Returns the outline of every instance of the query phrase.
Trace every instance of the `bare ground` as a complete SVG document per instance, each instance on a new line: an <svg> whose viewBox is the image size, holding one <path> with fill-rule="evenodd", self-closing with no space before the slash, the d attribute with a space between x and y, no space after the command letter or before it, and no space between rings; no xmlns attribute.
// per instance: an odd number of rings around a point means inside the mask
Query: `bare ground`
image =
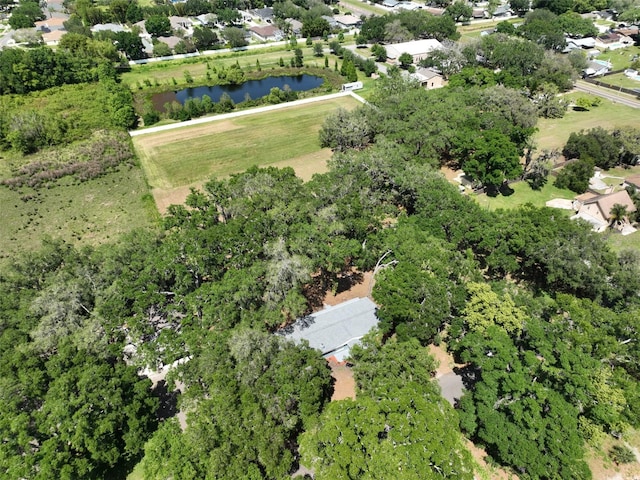
<svg viewBox="0 0 640 480"><path fill-rule="evenodd" d="M351 368L343 363L340 363L329 359L329 365L332 371L331 375L335 380L334 391L330 401L336 401L349 398L356 399L355 382Z"/></svg>

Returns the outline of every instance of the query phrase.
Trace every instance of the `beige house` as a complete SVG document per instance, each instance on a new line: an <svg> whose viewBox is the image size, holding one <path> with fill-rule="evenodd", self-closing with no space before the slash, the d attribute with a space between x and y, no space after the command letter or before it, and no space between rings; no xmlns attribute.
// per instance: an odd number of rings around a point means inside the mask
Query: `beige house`
<svg viewBox="0 0 640 480"><path fill-rule="evenodd" d="M572 218L580 218L586 221L592 225L594 231L600 232L605 231L611 221L611 211L614 205L619 204L626 207L628 213L636 212L636 208L626 189L613 193L602 195L585 194L577 197L574 203L574 208L578 211ZM628 224L628 218L623 223Z"/></svg>
<svg viewBox="0 0 640 480"><path fill-rule="evenodd" d="M440 88L445 86L446 82L442 76L437 72L431 69L427 68L418 68L415 73L411 74L411 77L417 80L424 88L428 90L433 89Z"/></svg>

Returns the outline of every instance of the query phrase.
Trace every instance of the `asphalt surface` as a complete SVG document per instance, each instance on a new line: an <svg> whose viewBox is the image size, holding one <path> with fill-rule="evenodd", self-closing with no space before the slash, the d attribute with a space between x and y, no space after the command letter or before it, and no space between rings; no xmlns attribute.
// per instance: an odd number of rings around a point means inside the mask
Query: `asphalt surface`
<svg viewBox="0 0 640 480"><path fill-rule="evenodd" d="M576 90L598 96L611 101L634 108L640 108L640 100L631 95L606 88L597 86L581 80L577 80L575 87Z"/></svg>

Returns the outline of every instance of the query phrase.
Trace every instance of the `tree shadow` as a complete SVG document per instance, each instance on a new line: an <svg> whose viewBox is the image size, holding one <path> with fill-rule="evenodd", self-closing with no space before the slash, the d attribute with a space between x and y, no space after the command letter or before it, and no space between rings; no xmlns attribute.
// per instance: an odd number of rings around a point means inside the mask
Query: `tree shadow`
<svg viewBox="0 0 640 480"><path fill-rule="evenodd" d="M505 197L510 196L515 193L515 190L511 188L509 184L505 182L500 186L499 190L500 194Z"/></svg>
<svg viewBox="0 0 640 480"><path fill-rule="evenodd" d="M364 273L357 271L350 270L333 276L328 274L320 274L313 277L311 283L307 284L303 289L303 294L308 301L312 309L315 310L322 308L324 305L324 300L327 294L332 291L336 295L351 289L355 285L362 282L364 278Z"/></svg>
<svg viewBox="0 0 640 480"><path fill-rule="evenodd" d="M480 379L480 370L472 365L468 365L461 367L455 367L453 370L455 374L461 377L464 388L469 391L474 389L475 385Z"/></svg>
<svg viewBox="0 0 640 480"><path fill-rule="evenodd" d="M167 382L164 380L160 380L152 391L152 394L159 399L159 407L157 411L157 417L159 421L162 421L173 417L178 413L177 402L179 392L176 390L169 391Z"/></svg>

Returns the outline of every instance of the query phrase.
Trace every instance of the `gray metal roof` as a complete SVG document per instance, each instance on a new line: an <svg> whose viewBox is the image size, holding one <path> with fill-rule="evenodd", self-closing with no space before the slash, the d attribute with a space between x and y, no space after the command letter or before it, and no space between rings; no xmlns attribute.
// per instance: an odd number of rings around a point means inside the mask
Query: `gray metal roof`
<svg viewBox="0 0 640 480"><path fill-rule="evenodd" d="M295 341L307 340L310 346L319 350L326 356L334 353L338 350L342 352L341 357L348 356L349 347L356 343L367 333L379 323L376 314L376 306L369 298L356 298L332 307L328 307L321 311L297 320L294 324L279 331L278 334Z"/></svg>

